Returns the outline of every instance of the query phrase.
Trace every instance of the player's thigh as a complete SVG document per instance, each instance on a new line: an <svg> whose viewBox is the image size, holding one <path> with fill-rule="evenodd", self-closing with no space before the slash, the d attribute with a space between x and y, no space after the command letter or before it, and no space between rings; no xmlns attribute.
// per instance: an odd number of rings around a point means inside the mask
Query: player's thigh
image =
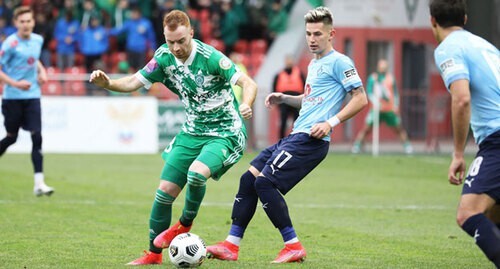
<svg viewBox="0 0 500 269"><path fill-rule="evenodd" d="M263 169L262 174L276 185L280 192L285 194L290 190L317 166L327 155L330 142L310 137L309 134L300 133L291 135L276 148Z"/></svg>
<svg viewBox="0 0 500 269"><path fill-rule="evenodd" d="M240 160L243 155L246 145L244 134L242 133L236 136L211 138L206 142L196 160L206 165L210 169L211 177L215 180L219 179L235 164Z"/></svg>
<svg viewBox="0 0 500 269"><path fill-rule="evenodd" d="M188 168L197 157L203 147L196 140L190 141L191 137L183 133L179 133L170 143L162 154L162 157L165 162L160 177L160 179L172 182L182 188L186 184Z"/></svg>
<svg viewBox="0 0 500 269"><path fill-rule="evenodd" d="M7 133L16 134L21 126L23 121L23 113L22 100L2 100L2 113L4 117L4 125Z"/></svg>
<svg viewBox="0 0 500 269"><path fill-rule="evenodd" d="M492 198L496 203L500 203L500 132L497 133L488 137L481 143L480 148L475 158L469 166L468 173L464 182L462 193L462 195L469 194L486 194Z"/></svg>
<svg viewBox="0 0 500 269"><path fill-rule="evenodd" d="M276 150L281 144L284 141L288 139L288 137L279 140L277 143L270 146L263 150L250 162L251 166L252 166L259 171L259 173L262 171L268 161Z"/></svg>
<svg viewBox="0 0 500 269"><path fill-rule="evenodd" d="M40 99L27 99L29 100L25 100L25 103L23 107L24 112L23 115L23 121L22 125L23 129L33 132L40 132L42 127L41 124L41 104Z"/></svg>

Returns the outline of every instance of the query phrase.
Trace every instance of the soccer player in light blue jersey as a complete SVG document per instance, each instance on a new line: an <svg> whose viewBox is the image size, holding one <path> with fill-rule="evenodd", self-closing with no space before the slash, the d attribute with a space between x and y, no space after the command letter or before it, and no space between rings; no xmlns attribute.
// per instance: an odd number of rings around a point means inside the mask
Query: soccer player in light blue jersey
<svg viewBox="0 0 500 269"><path fill-rule="evenodd" d="M211 257L223 260L237 260L240 243L246 229L255 212L258 199L262 202L263 208L273 224L280 231L285 245L276 258L273 263L301 262L306 258L306 251L299 241L290 218L287 205L283 197L324 159L328 152L332 130L338 124L354 116L368 103L367 98L353 62L346 56L334 50L332 44L335 34L333 26L333 17L329 9L321 6L308 12L305 16L306 38L310 51L315 56L309 65L304 94L297 96L274 93L269 94L265 101L266 107L284 103L301 109L291 134L263 151L252 161L249 170L241 176L239 189L233 205L232 218L233 222L226 240L215 245L207 247L207 251ZM342 108L342 103L348 92L352 97L348 104Z"/></svg>
<svg viewBox="0 0 500 269"><path fill-rule="evenodd" d="M454 149L453 156L448 173L449 183L459 185L464 182L462 193L457 214L457 222L464 231L474 238L477 245L497 268L500 268L500 212L499 208L500 200L500 55L498 49L483 39L463 29L467 20L465 0L435 0L430 3L431 24L433 32L439 44L434 53L435 61L445 84L451 94L452 100L452 120L454 139ZM466 175L465 168L464 152L469 128L470 123L476 142L479 146L479 150Z"/></svg>
<svg viewBox="0 0 500 269"><path fill-rule="evenodd" d="M53 188L46 185L44 181L41 126L41 113L40 102L41 92L40 85L46 81L47 77L45 69L39 60L43 42L43 38L39 35L32 32L35 25L33 11L28 7L25 6L17 8L14 12L14 20L17 32L6 38L2 45L0 52L0 80L5 83L4 93L2 99L2 112L4 116L4 123L7 134L5 138L0 141L0 156L4 154L8 147L16 142L18 135L19 127L31 132L32 144L32 149L31 156L34 169L34 194L38 196L45 195L50 195L54 192Z"/></svg>

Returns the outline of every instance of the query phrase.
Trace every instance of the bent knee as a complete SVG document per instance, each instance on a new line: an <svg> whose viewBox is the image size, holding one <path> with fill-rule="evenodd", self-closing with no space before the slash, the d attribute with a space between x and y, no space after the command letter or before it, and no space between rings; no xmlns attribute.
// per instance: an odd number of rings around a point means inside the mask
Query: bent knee
<svg viewBox="0 0 500 269"><path fill-rule="evenodd" d="M457 212L456 221L459 226L462 227L465 222L471 217L478 214L483 213L483 212L479 210L467 209L462 209L458 208L460 209Z"/></svg>
<svg viewBox="0 0 500 269"><path fill-rule="evenodd" d="M188 171L187 178L187 184L191 186L197 187L201 187L206 185L207 178L201 174L193 171Z"/></svg>

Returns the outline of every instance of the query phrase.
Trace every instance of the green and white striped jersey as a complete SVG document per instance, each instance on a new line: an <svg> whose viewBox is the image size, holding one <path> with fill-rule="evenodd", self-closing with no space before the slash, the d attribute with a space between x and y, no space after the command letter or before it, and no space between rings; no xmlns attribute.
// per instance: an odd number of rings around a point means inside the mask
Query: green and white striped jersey
<svg viewBox="0 0 500 269"><path fill-rule="evenodd" d="M181 131L194 135L217 136L222 137L235 136L242 132L246 135L246 131L239 110L239 106L231 87L230 83L235 84L242 74L233 62L220 52L199 40L193 39L192 53L184 63L175 58L168 48L168 44L164 44L156 50L154 56L145 67L135 74L148 90L154 82L160 82L177 95L183 103L186 111L186 120Z"/></svg>

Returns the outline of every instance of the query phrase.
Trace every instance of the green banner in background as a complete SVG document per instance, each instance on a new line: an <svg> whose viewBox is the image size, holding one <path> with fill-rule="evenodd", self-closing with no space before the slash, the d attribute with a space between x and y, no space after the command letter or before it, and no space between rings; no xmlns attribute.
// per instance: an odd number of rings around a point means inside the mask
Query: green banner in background
<svg viewBox="0 0 500 269"><path fill-rule="evenodd" d="M161 152L175 136L176 134L180 132L182 126L185 121L185 113L183 104L179 101L170 101L166 102L158 102L158 122L159 144Z"/></svg>

